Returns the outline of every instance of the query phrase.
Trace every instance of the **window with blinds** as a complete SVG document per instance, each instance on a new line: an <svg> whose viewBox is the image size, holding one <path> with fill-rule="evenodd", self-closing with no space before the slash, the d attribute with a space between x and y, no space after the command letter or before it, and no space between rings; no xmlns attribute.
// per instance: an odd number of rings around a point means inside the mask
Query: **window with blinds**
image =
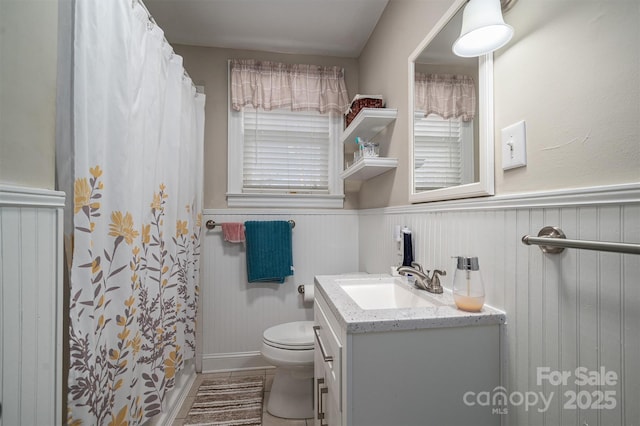
<svg viewBox="0 0 640 426"><path fill-rule="evenodd" d="M271 110L267 111L245 108L243 112L243 190L248 192L257 191L282 191L329 192L329 165L331 125L329 116L312 111Z"/></svg>
<svg viewBox="0 0 640 426"><path fill-rule="evenodd" d="M426 117L417 114L414 121L414 179L415 191L420 191L448 187L468 183L473 180L473 122L463 122L460 118L445 119L433 114Z"/></svg>

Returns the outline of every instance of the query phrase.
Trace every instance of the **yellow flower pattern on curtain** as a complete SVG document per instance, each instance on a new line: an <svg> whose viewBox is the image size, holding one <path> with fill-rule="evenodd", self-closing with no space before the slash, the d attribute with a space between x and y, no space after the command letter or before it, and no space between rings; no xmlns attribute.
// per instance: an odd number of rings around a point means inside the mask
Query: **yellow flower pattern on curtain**
<svg viewBox="0 0 640 426"><path fill-rule="evenodd" d="M165 209L170 200L165 185L159 184L157 193L149 194L148 223L135 223L132 213L119 211L103 212L101 201L103 197L102 167L90 168L90 177L77 178L74 187L74 219L76 238L82 233L90 242L86 253L75 253L83 258L77 267L92 278L72 290L70 306L71 318L70 343L71 372L81 378L70 385L70 404L84 406L95 417L97 424L120 425L139 423L159 413L166 393L174 387L175 373L182 368L185 357L191 358L195 350L195 329L199 267L201 216L191 204L184 207L182 217L173 224L164 223ZM97 251L91 236L105 232L111 243ZM131 398L116 398L118 390L129 387L128 395L139 395ZM116 304L112 295L115 291L124 302ZM86 319L92 322L91 331L93 336L86 330ZM81 424L70 415L68 424Z"/></svg>

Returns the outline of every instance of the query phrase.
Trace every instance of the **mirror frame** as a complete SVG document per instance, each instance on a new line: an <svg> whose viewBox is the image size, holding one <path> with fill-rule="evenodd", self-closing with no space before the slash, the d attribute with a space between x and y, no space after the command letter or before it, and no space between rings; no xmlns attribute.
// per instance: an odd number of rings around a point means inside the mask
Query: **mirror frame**
<svg viewBox="0 0 640 426"><path fill-rule="evenodd" d="M479 134L478 149L479 161L478 165L479 171L478 182L455 186L435 189L426 191L415 192L414 177L414 95L415 61L429 44L465 4L468 0L456 0L408 58L409 92L409 115L408 119L410 147L409 152L409 202L416 203L495 195L494 164L494 126L493 103L493 53L479 57L478 72L478 100Z"/></svg>

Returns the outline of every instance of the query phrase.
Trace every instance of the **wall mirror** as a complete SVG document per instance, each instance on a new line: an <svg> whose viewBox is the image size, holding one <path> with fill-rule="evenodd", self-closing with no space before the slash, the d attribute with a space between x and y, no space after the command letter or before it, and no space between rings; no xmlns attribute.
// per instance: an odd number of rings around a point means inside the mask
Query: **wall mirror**
<svg viewBox="0 0 640 426"><path fill-rule="evenodd" d="M451 46L459 35L462 21L462 13L467 0L457 0L410 56L408 61L409 75L409 85L410 185L409 201L413 203L494 195L493 86L493 55L489 54L476 58L460 58L453 54ZM440 99L439 107L448 110L440 114L426 112L433 109L434 98ZM467 105L454 107L450 96L463 96ZM470 92L475 99L469 100Z"/></svg>

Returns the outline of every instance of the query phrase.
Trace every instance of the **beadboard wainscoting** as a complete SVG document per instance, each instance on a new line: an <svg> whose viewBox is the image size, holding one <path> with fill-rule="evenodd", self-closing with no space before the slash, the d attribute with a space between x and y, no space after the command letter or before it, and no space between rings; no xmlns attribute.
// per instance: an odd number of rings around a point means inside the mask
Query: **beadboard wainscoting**
<svg viewBox="0 0 640 426"><path fill-rule="evenodd" d="M201 314L199 322L201 333L197 355L202 358L202 371L206 372L265 367L269 365L261 358L262 333L267 328L280 323L313 319L313 303L305 303L297 290L299 284L313 284L315 275L354 272L358 270L358 215L357 211L333 210L255 210L217 209L204 211L203 224L210 220L217 222L244 222L250 220L295 220L295 226L292 236L294 275L287 278L284 284L270 283L247 283L245 244L224 242L221 226L217 226L212 230L203 229L202 247L200 307Z"/></svg>
<svg viewBox="0 0 640 426"><path fill-rule="evenodd" d="M397 246L392 237L394 225L406 225L413 230L414 258L427 269L444 269L447 273L441 282L450 289L456 265L452 256L478 256L486 291L486 303L507 313L506 339L503 350L506 366L503 372L504 393L510 398L508 405L488 405L498 415L502 415L504 425L639 425L640 419L640 256L571 249L557 255L544 254L537 246L525 246L520 239L526 234L536 235L544 225L557 225L572 239L640 243L640 184L519 196L510 196L360 211L360 270L385 273L397 259ZM580 385L585 372L592 375L602 369L611 372L609 381L595 379L600 385ZM566 372L566 385L541 377L544 368L551 372ZM461 399L466 391L487 391L492 399L501 389L461 389ZM541 395L549 402L548 407L542 402ZM529 407L520 397L529 398Z"/></svg>
<svg viewBox="0 0 640 426"><path fill-rule="evenodd" d="M2 425L62 425L62 347L63 343L62 328L63 252L62 248L64 193L48 190L0 185L0 338L0 400L2 404Z"/></svg>

